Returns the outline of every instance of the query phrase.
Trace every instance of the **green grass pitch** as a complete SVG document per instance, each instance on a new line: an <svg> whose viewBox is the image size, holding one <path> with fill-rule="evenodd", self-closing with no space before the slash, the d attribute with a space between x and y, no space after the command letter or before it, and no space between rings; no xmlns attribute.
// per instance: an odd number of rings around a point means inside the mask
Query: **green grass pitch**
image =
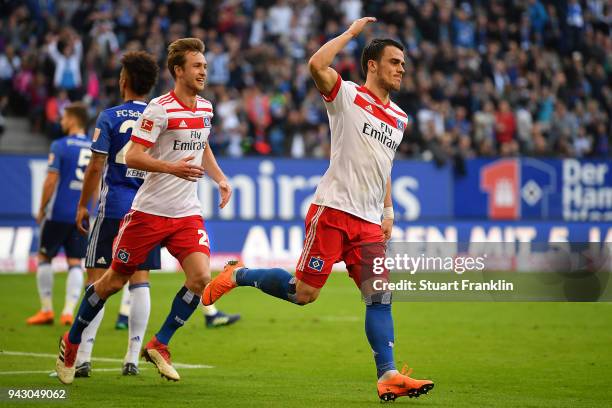
<svg viewBox="0 0 612 408"><path fill-rule="evenodd" d="M50 406L134 407L219 406L304 407L378 407L373 359L363 331L364 307L352 282L343 274L333 274L317 302L301 308L266 296L251 288L237 289L218 303L222 310L241 313L244 319L234 326L220 329L205 329L201 312L197 311L170 344L174 361L187 364L210 365L214 368L178 369L183 379L177 383L166 382L144 361L141 376L125 378L120 375L121 362L93 361L93 377L75 380L72 386L62 387L58 380L41 371L52 372L54 358L9 355L5 352L57 354L57 339L65 329L59 326L27 327L23 321L37 310L38 302L34 275L0 275L0 379L3 394L9 388L69 389L68 400ZM612 304L524 303L412 303L394 302L396 361L410 363L416 377L433 379L437 385L430 393L417 399L400 398L394 403L404 406L443 407L609 407L612 400ZM109 302L94 350L94 357L122 359L126 349L127 332L113 330L119 299L116 295ZM152 276L152 313L146 340L158 329L166 314L173 296L182 284L182 274L157 274ZM62 307L65 274L56 275L55 290L56 313ZM0 406L47 406L38 402L9 403L4 394L0 399ZM39 373L12 373L19 371L34 371Z"/></svg>

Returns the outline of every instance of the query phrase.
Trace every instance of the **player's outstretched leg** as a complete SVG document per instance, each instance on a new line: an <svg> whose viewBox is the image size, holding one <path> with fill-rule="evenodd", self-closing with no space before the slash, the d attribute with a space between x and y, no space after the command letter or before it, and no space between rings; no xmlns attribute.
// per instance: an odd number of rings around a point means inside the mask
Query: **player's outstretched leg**
<svg viewBox="0 0 612 408"><path fill-rule="evenodd" d="M131 304L128 329L129 339L128 348L124 360L122 372L124 376L139 374L138 363L139 355L150 314L151 307L150 292L150 286L149 282L139 282L128 285L131 299Z"/></svg>
<svg viewBox="0 0 612 408"><path fill-rule="evenodd" d="M225 266L223 271L218 275L206 286L202 298L203 305L209 305L214 303L222 296L238 286L246 286L257 287L262 291L270 295L293 303L297 303L296 292L296 278L285 270L280 268L263 269L250 269L245 267L241 262L235 261L229 261Z"/></svg>
<svg viewBox="0 0 612 408"><path fill-rule="evenodd" d="M200 301L200 296L183 286L175 296L170 312L158 333L149 341L142 351L142 355L146 360L155 364L161 376L173 381L177 381L181 378L178 373L172 365L170 353L168 349L168 343L178 328L182 327L196 309Z"/></svg>
<svg viewBox="0 0 612 408"><path fill-rule="evenodd" d="M102 278L87 288L84 295L75 319L69 331L61 337L58 357L56 361L56 372L60 381L65 384L72 384L75 374L75 363L77 355L77 351L82 338L82 334L84 330L96 316L103 307L107 298L118 291L128 279L128 275L121 274L110 269L105 272Z"/></svg>
<svg viewBox="0 0 612 408"><path fill-rule="evenodd" d="M237 322L241 318L241 314L227 314L217 309L214 304L209 306L202 305L202 309L204 316L206 328L215 328L227 326L231 325Z"/></svg>
<svg viewBox="0 0 612 408"><path fill-rule="evenodd" d="M370 345L373 351L376 365L378 378L377 387L379 398L384 401L392 401L401 396L417 397L426 393L434 387L433 382L428 380L417 380L409 377L410 372L403 370L400 374L397 370L394 361L393 349L394 345L394 331L391 310L391 292L378 292L365 297L366 303L365 332Z"/></svg>

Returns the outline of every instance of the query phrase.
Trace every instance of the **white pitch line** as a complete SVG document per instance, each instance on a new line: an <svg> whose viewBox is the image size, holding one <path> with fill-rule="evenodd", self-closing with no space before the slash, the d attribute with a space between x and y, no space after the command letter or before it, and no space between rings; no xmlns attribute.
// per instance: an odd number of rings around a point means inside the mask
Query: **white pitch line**
<svg viewBox="0 0 612 408"><path fill-rule="evenodd" d="M50 376L55 373L48 370L38 370L36 371L0 371L0 375L9 375L30 374L49 374ZM115 372L120 373L122 369L116 368L93 368L92 371L96 372ZM151 369L149 367L139 367L139 371Z"/></svg>
<svg viewBox="0 0 612 408"><path fill-rule="evenodd" d="M56 359L57 355L45 353L36 353L26 352L12 351L0 350L0 355L21 356L32 357L47 358L51 358ZM191 369L195 369L214 368L214 366L208 365L187 364L183 363L172 363L176 368ZM109 358L99 357L93 357L92 360L102 362L123 363L122 359Z"/></svg>

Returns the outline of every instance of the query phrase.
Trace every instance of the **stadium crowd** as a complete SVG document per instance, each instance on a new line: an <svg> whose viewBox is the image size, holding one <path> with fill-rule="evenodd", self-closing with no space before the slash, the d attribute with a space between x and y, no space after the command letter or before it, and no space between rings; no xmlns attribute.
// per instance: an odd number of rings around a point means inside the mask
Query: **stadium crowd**
<svg viewBox="0 0 612 408"><path fill-rule="evenodd" d="M376 16L379 21L335 60L335 67L344 79L362 83L359 49L373 37L392 37L404 44L407 58L402 90L392 98L413 118L397 154L402 157L459 163L470 157L528 155L544 157L610 157L612 105L612 0L493 0L489 1L417 0L392 1L330 0L227 0L199 1L177 0L155 1L151 0L43 1L5 1L0 3L0 115L29 116L33 130L55 138L60 135L59 114L70 101L83 99L89 106L92 121L100 110L119 102L117 82L120 56L123 51L144 49L155 55L163 68L167 43L189 35L205 41L209 85L203 96L215 103L213 146L220 156L266 155L300 157L326 157L329 153L329 129L324 105L308 73L307 59L326 41L342 32L352 20L364 15ZM163 94L172 88L172 79L165 68L152 95Z"/></svg>

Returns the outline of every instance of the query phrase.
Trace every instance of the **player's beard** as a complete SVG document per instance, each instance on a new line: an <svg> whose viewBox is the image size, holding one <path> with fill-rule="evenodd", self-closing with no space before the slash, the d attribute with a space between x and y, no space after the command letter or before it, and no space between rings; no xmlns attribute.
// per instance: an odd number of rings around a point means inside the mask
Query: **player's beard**
<svg viewBox="0 0 612 408"><path fill-rule="evenodd" d="M401 80L399 85L396 86L394 82L392 81L388 81L384 78L380 77L379 80L379 86L383 89L390 93L399 91L401 83Z"/></svg>
<svg viewBox="0 0 612 408"><path fill-rule="evenodd" d="M189 85L188 87L195 93L193 94L198 94L204 90L206 83L206 79L200 87L199 81L198 83L196 79L194 79Z"/></svg>

